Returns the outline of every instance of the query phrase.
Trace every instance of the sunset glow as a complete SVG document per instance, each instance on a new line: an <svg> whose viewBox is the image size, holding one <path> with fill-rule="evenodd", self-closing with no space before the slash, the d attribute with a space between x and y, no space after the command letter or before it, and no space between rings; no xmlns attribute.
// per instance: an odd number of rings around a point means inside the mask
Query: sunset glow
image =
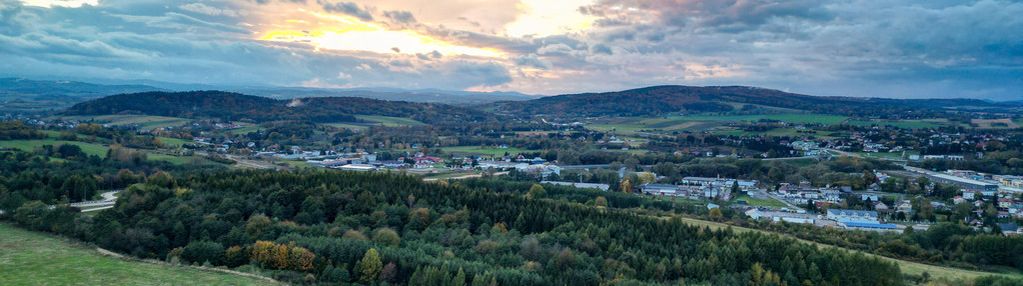
<svg viewBox="0 0 1023 286"><path fill-rule="evenodd" d="M326 50L369 52L383 54L408 54L412 55L438 53L442 56L467 56L491 58L499 58L505 56L498 50L490 48L472 47L453 44L427 36L411 30L391 30L381 25L363 21L354 17L311 13L319 21L289 20L276 26L285 26L289 28L264 32L258 39L262 41L308 43L317 49Z"/></svg>

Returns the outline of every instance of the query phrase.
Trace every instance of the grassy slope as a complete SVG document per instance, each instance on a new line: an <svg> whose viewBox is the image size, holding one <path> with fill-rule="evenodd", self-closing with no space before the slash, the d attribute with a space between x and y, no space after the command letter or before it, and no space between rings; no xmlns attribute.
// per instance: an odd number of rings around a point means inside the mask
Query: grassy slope
<svg viewBox="0 0 1023 286"><path fill-rule="evenodd" d="M183 139L166 137L158 137L161 143L162 143L166 146L172 148L178 148L185 144L191 143L193 141Z"/></svg>
<svg viewBox="0 0 1023 286"><path fill-rule="evenodd" d="M247 125L249 126L244 126L242 127L229 130L227 133L234 135L249 134L247 133L258 132L264 129L263 128L257 125Z"/></svg>
<svg viewBox="0 0 1023 286"><path fill-rule="evenodd" d="M362 120L380 123L382 125L390 127L403 126L414 126L427 125L424 123L410 118L396 117L382 116L360 115L356 115L355 117Z"/></svg>
<svg viewBox="0 0 1023 286"><path fill-rule="evenodd" d="M69 144L78 145L84 153L101 157L105 157L109 148L101 144L84 142L49 139L39 139L35 140L0 140L0 149L11 148L28 152L32 152L36 148L45 145L51 145L55 147L65 144ZM160 161L166 161L173 164L181 165L191 163L195 157L183 157L147 152L147 156L149 160Z"/></svg>
<svg viewBox="0 0 1023 286"><path fill-rule="evenodd" d="M129 261L102 255L94 249L53 236L24 230L7 224L0 224L0 280L0 284L9 285L277 285L269 281L229 274L202 270L188 267L178 267Z"/></svg>
<svg viewBox="0 0 1023 286"><path fill-rule="evenodd" d="M107 151L109 148L100 144L83 142L48 139L41 139L37 140L8 140L0 141L0 148L11 148L29 152L33 151L37 147L45 145L51 145L55 147L66 144L78 145L82 150L82 151L88 155L94 155L102 157L106 156Z"/></svg>
<svg viewBox="0 0 1023 286"><path fill-rule="evenodd" d="M152 129L164 127L169 127L180 126L191 122L191 120L183 118L158 116L138 115L102 115L100 116L68 116L62 118L84 121L93 121L98 123L102 123L116 125L130 125L137 124L141 126L141 129Z"/></svg>
<svg viewBox="0 0 1023 286"><path fill-rule="evenodd" d="M885 260L897 263L903 273L918 276L926 272L932 277L936 278L957 279L973 279L984 276L994 275L1015 278L1023 278L1023 273L1015 272L986 272L931 265L881 256L847 249L839 247L796 238L801 242L813 244L826 248L836 248L854 252L858 252L867 255L880 257ZM717 229L730 227L737 232L743 232L752 231L792 237L788 235L781 234L760 230L734 226L722 223L701 220L683 217L678 217L685 222L693 225L709 227L713 229Z"/></svg>

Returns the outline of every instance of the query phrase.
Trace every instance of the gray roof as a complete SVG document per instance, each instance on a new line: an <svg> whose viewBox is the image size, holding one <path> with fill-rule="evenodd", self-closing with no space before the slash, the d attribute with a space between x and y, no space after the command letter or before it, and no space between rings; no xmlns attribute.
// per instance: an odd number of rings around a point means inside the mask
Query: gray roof
<svg viewBox="0 0 1023 286"><path fill-rule="evenodd" d="M835 209L828 209L828 215L854 216L865 217L877 217L877 212L875 211L851 210Z"/></svg>

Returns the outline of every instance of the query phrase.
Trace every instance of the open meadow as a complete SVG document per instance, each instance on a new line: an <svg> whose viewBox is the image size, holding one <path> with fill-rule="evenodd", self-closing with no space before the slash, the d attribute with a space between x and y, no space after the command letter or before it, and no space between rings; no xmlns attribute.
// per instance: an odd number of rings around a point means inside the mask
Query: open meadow
<svg viewBox="0 0 1023 286"><path fill-rule="evenodd" d="M126 260L101 254L93 247L50 235L26 230L0 222L0 280L2 285L279 285L273 282L261 279L188 267L174 266Z"/></svg>

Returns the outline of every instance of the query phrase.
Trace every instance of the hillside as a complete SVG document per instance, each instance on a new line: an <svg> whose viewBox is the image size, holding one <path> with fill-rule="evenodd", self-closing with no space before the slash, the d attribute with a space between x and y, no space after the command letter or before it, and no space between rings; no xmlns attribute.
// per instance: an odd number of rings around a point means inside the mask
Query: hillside
<svg viewBox="0 0 1023 286"><path fill-rule="evenodd" d="M193 92L151 92L114 95L77 104L66 110L64 115L140 114L192 118L216 118L228 120L239 120L246 119L258 122L285 120L304 120L316 122L355 122L360 121L353 115L372 115L406 117L428 123L462 122L486 120L489 115L471 109L433 103L417 103L398 101L387 101L354 97L322 97L281 100L221 91L197 91Z"/></svg>
<svg viewBox="0 0 1023 286"><path fill-rule="evenodd" d="M437 90L410 90L375 88L341 89L293 87L255 87L251 88L227 88L227 90L241 93L280 99L304 98L309 97L357 97L393 101L401 101L431 103L438 103L454 105L471 105L486 104L501 101L517 101L533 99L534 97L514 92L480 92Z"/></svg>
<svg viewBox="0 0 1023 286"><path fill-rule="evenodd" d="M1007 112L1020 107L1004 103L996 103L973 99L895 99L840 97L825 97L797 94L768 89L738 86L714 86L706 87L684 86L655 86L616 92L573 94L554 96L519 102L503 102L498 104L497 110L504 113L522 115L611 116L635 116L658 115L676 112L731 112L768 107L790 109L819 113L887 117L916 117L932 113L943 112L943 109L968 107L974 110L1001 112Z"/></svg>
<svg viewBox="0 0 1023 286"><path fill-rule="evenodd" d="M20 78L0 78L0 112L29 112L51 110L59 110L70 106L76 103L113 94L158 91L163 89L145 85L104 85L73 81L53 80L32 80Z"/></svg>
<svg viewBox="0 0 1023 286"><path fill-rule="evenodd" d="M4 251L0 251L0 276L6 285L280 285L280 283L249 277L194 268L132 261L104 255L94 248L62 238L18 228L8 224L0 223L0 244Z"/></svg>

